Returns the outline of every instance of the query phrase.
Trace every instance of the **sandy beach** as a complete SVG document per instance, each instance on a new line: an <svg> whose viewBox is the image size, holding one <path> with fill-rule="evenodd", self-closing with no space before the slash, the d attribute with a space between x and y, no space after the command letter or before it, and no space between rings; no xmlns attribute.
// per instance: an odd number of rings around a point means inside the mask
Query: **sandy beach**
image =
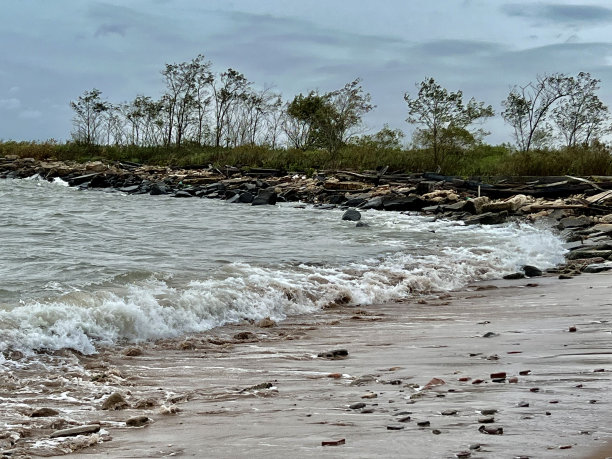
<svg viewBox="0 0 612 459"><path fill-rule="evenodd" d="M89 423L100 422L103 441L74 453L72 457L363 457L572 457L607 457L597 452L612 435L609 349L612 327L608 321L612 283L610 275L596 274L561 280L551 277L474 284L460 292L431 296L421 301L363 307L338 306L309 317L294 317L274 327L264 328L248 323L220 328L202 335L141 346L142 355L127 356L116 350L83 359L88 369L105 368L107 374L118 375L107 391L119 390L130 407L121 410L89 412ZM144 427L124 427L126 419L142 415L151 419ZM341 349L348 350L347 358L331 359L324 353ZM38 452L47 455L59 449L42 449Z"/></svg>

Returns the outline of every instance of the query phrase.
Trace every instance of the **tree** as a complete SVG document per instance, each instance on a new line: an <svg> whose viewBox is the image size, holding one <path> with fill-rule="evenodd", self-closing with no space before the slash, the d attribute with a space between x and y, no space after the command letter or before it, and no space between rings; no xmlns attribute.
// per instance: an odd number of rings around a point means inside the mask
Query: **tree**
<svg viewBox="0 0 612 459"><path fill-rule="evenodd" d="M342 88L322 95L315 91L311 91L308 95L297 95L287 108L289 119L287 134L296 147L305 149L312 147L324 148L333 153L337 152L355 134L362 123L363 116L374 108L371 102L371 97L369 93L364 93L359 78L347 84Z"/></svg>
<svg viewBox="0 0 612 459"><path fill-rule="evenodd" d="M573 147L580 145L588 145L591 140L595 140L610 126L603 126L609 117L608 109L601 101L595 92L599 89L600 80L591 77L590 73L580 72L575 79L571 76L569 86L573 89L553 110L552 117L558 129L565 140L566 146Z"/></svg>
<svg viewBox="0 0 612 459"><path fill-rule="evenodd" d="M197 119L200 133L203 128L203 115L198 111L198 116L194 119L194 111L202 109L202 105L206 100L204 93L206 87L212 83L213 77L210 71L211 63L201 54L189 62L166 64L165 69L161 72L165 79L166 85L166 91L162 98L167 118L166 144L170 145L174 139L179 148L191 122Z"/></svg>
<svg viewBox="0 0 612 459"><path fill-rule="evenodd" d="M502 116L506 122L513 127L515 139L520 150L524 152L528 152L536 139L546 138L551 128L546 122L550 111L555 103L560 99L575 91L576 84L575 80L563 74L538 76L535 82L531 82L524 86L512 88L507 98L502 103L504 110Z"/></svg>
<svg viewBox="0 0 612 459"><path fill-rule="evenodd" d="M454 149L460 149L467 143L473 143L488 134L481 129L469 130L473 123L494 116L492 105L485 106L484 102L477 102L473 97L464 105L462 91L450 92L435 82L434 78L426 78L417 86L419 89L417 97L413 99L407 92L403 97L408 105L408 116L406 122L423 126L415 132L414 141L432 150L434 163L441 168L448 152Z"/></svg>
<svg viewBox="0 0 612 459"><path fill-rule="evenodd" d="M226 72L220 74L220 79L218 83L213 81L212 86L215 121L215 128L214 132L215 146L219 147L223 138L223 133L227 134L228 127L230 123L231 110L243 99L245 98L250 88L251 84L244 75L233 69L229 68ZM230 142L226 135L226 143Z"/></svg>
<svg viewBox="0 0 612 459"><path fill-rule="evenodd" d="M76 101L71 101L70 104L75 113L73 120L73 125L75 129L72 133L72 137L78 142L84 143L88 145L93 145L98 143L100 139L100 129L104 122L103 114L109 109L109 104L101 99L101 90L95 88L89 91L85 91Z"/></svg>

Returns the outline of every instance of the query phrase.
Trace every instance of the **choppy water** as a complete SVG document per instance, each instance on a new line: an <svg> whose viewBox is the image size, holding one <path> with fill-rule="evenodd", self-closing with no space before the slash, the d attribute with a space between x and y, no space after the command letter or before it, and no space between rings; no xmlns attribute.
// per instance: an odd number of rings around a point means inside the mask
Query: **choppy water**
<svg viewBox="0 0 612 459"><path fill-rule="evenodd" d="M341 221L342 210L299 209L293 204L254 207L214 200L142 196L79 190L39 180L0 180L0 352L9 349L26 350L71 348L90 354L100 345L177 336L206 330L228 322L270 316L279 321L288 315L313 311L335 301L349 300L353 304L388 302L428 292L455 289L475 280L497 278L527 263L546 268L563 261L562 242L547 229L516 223L493 227L464 226L459 223L387 212L366 211L362 218L371 226L357 229L354 222Z"/></svg>

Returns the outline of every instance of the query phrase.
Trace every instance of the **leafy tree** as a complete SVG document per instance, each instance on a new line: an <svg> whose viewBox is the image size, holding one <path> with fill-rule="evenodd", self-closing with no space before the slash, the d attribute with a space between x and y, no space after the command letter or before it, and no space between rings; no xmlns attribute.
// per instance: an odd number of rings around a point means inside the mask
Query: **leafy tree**
<svg viewBox="0 0 612 459"><path fill-rule="evenodd" d="M305 149L313 147L324 148L333 153L337 152L355 134L362 123L362 117L374 108L371 102L371 97L369 93L364 93L360 79L356 79L338 90L322 94L312 90L307 96L300 94L288 105L287 112L289 119L287 134L295 147Z"/></svg>
<svg viewBox="0 0 612 459"><path fill-rule="evenodd" d="M605 127L604 123L609 119L608 109L597 96L596 92L599 88L600 80L591 77L590 73L580 72L576 78L570 77L569 86L573 89L553 110L552 117L558 129L565 140L566 146L573 147L580 145L588 145L590 141L594 140L605 131L610 129L609 125Z"/></svg>
<svg viewBox="0 0 612 459"><path fill-rule="evenodd" d="M493 116L494 112L491 105L485 106L484 102L477 102L473 97L464 105L462 91L450 92L435 82L434 78L426 78L417 86L419 90L416 98L412 98L407 92L403 97L408 105L408 116L406 122L423 126L417 129L414 136L415 143L420 144L432 150L434 163L441 168L449 151L462 149L465 145L472 144L488 134L481 129L469 129L474 123Z"/></svg>
<svg viewBox="0 0 612 459"><path fill-rule="evenodd" d="M515 139L520 150L527 153L533 145L535 140L541 141L549 137L551 128L547 123L547 118L555 102L576 90L576 82L571 78L563 74L538 76L535 82L531 82L521 87L515 86L503 102L504 109L502 116L506 122L513 127Z"/></svg>
<svg viewBox="0 0 612 459"><path fill-rule="evenodd" d="M166 145L171 145L174 139L175 143L179 147L190 125L194 120L194 110L199 110L206 99L204 95L205 88L212 83L213 77L210 71L211 63L201 54L189 62L167 64L162 72L166 83L166 91L161 99L167 116ZM198 129L202 130L203 118L199 117L200 113L198 111Z"/></svg>
<svg viewBox="0 0 612 459"><path fill-rule="evenodd" d="M73 120L74 131L72 132L72 136L76 141L91 145L97 144L100 140L100 130L104 122L103 114L110 108L109 104L101 98L101 91L95 88L89 91L85 91L76 101L71 101L70 104L75 113Z"/></svg>

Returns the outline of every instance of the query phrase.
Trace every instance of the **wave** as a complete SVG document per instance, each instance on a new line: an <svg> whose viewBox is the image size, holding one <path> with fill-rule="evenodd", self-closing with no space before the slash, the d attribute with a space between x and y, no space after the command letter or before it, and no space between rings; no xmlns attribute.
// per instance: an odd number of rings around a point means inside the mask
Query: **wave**
<svg viewBox="0 0 612 459"><path fill-rule="evenodd" d="M510 224L495 228L474 228L463 246L445 247L443 234L436 244L418 250L398 251L385 256L342 265L285 263L272 266L257 266L244 263L231 263L218 266L215 271L188 279L175 279L167 275L125 276L125 284L116 289L93 284L86 288L77 289L45 301L27 300L12 308L0 311L0 351L15 349L25 352L71 348L86 354L95 353L97 346L173 337L205 331L224 324L267 317L282 320L290 315L313 312L333 303L362 304L377 304L397 301L418 295L457 289L473 281L497 278L526 264L547 268L563 262L562 242L549 231L522 224Z"/></svg>

